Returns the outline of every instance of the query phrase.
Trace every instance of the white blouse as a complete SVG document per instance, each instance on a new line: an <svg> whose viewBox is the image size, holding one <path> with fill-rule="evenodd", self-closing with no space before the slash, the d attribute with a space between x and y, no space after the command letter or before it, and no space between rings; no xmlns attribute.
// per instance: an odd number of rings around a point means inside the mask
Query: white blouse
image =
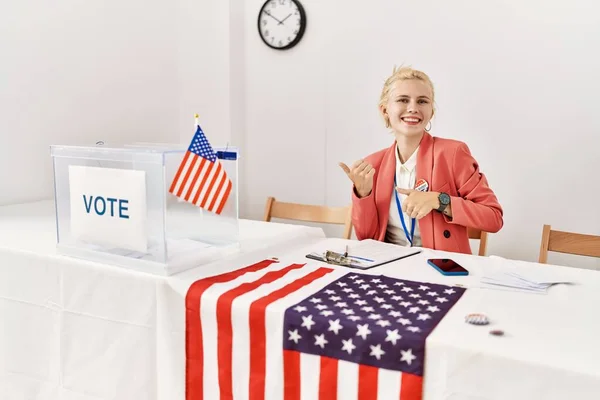
<svg viewBox="0 0 600 400"><path fill-rule="evenodd" d="M397 194L401 205L407 196L396 192L395 187L391 197L389 215L386 234L386 242L394 243L399 245L409 247L410 243L407 237L401 222L394 192ZM408 189L413 189L416 182L416 173L417 155L420 148L417 148L407 161L403 165L400 160L398 148L396 146L396 179L397 187ZM422 245L420 233L417 220L415 219L415 226L413 242L413 246L419 247ZM403 211L404 222L409 233L411 232L412 219Z"/></svg>

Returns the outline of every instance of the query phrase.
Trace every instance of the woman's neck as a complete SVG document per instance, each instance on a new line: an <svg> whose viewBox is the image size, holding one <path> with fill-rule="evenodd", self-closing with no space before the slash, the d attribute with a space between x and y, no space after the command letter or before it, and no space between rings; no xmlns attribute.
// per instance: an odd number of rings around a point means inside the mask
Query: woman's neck
<svg viewBox="0 0 600 400"><path fill-rule="evenodd" d="M410 158L420 144L423 134L414 136L409 136L398 134L396 136L397 149L400 159L403 164Z"/></svg>

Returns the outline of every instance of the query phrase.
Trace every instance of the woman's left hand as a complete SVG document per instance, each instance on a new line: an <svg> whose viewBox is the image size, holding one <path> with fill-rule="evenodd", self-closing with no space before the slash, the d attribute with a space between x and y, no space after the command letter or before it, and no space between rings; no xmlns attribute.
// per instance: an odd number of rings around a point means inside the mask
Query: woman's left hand
<svg viewBox="0 0 600 400"><path fill-rule="evenodd" d="M406 195L406 199L402 201L402 210L411 218L421 219L427 215L433 210L439 209L440 205L438 197L440 193L434 192L423 192L412 189L395 188L398 193Z"/></svg>

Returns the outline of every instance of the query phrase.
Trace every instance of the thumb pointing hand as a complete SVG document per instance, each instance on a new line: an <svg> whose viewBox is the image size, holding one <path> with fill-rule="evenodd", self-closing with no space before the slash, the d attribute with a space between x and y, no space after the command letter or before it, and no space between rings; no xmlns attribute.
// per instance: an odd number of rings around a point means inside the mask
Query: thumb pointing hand
<svg viewBox="0 0 600 400"><path fill-rule="evenodd" d="M339 162L339 165L344 171L347 175L351 172L349 167L344 163L343 162Z"/></svg>

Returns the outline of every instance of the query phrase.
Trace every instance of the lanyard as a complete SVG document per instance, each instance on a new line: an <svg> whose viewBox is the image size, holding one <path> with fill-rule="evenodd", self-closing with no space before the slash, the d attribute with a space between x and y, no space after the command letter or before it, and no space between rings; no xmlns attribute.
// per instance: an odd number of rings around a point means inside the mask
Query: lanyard
<svg viewBox="0 0 600 400"><path fill-rule="evenodd" d="M415 227L415 218L412 218L411 223L411 231L410 235L409 235L403 215L403 211L402 210L400 201L399 196L395 188L397 185L396 176L394 176L394 180L395 186L393 190L395 195L396 203L400 218L402 225L403 228L407 238L410 243L411 247L413 246L414 233Z"/></svg>

